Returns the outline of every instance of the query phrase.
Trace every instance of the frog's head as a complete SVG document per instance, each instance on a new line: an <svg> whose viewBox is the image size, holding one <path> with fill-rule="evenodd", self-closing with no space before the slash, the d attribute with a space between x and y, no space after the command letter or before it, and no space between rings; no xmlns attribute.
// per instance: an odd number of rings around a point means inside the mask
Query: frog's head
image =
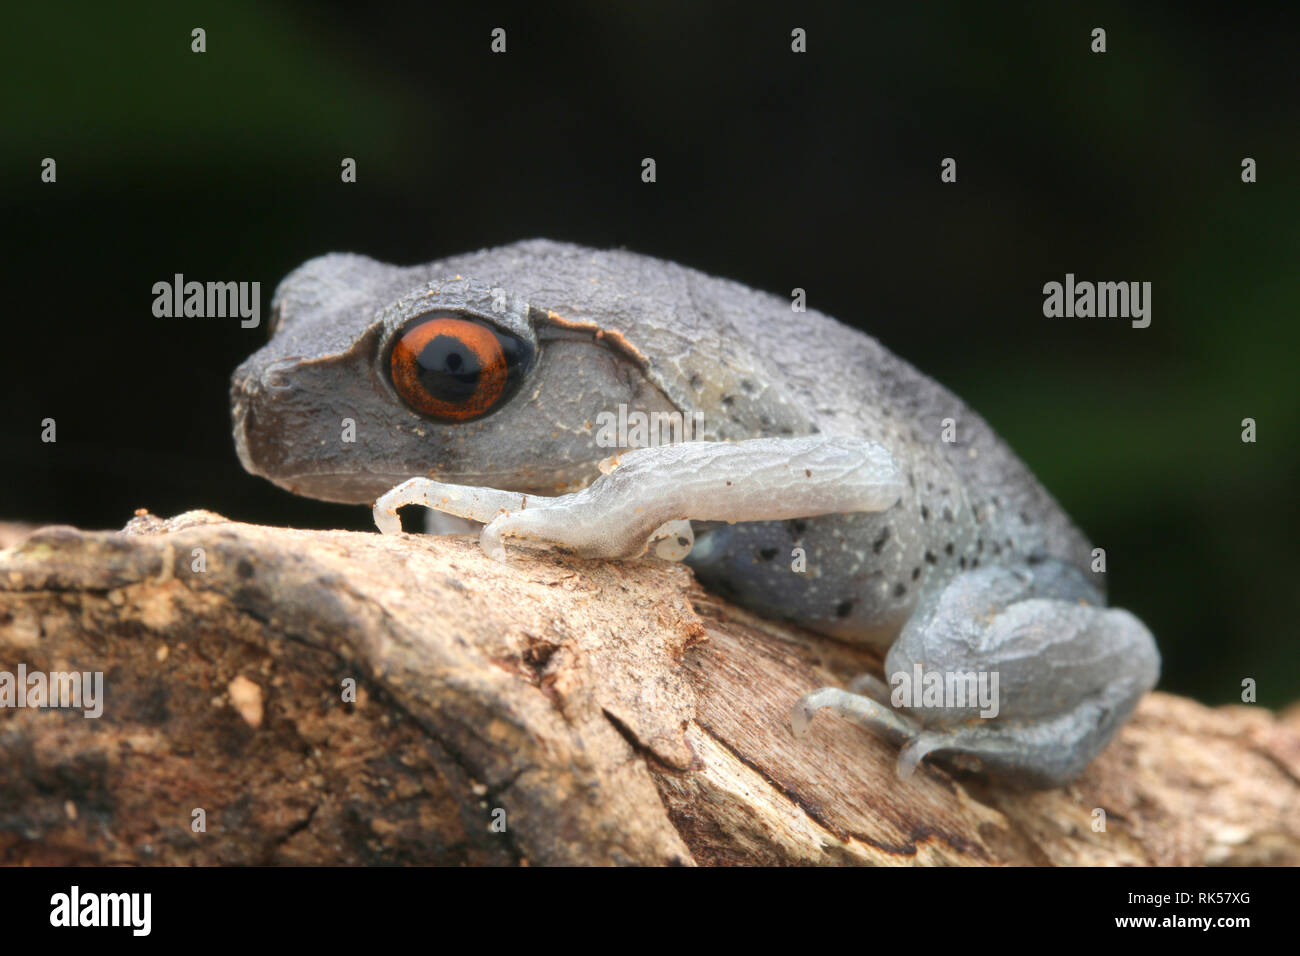
<svg viewBox="0 0 1300 956"><path fill-rule="evenodd" d="M237 369L232 378L232 408L236 449L245 468L295 493L335 501L365 504L406 478L418 476L540 494L554 494L586 485L598 474L597 463L614 451L597 445L597 416L622 404L647 412L676 410L649 380L634 348L590 323L574 323L531 303L511 287L511 268L496 268L486 253L409 269L382 264L363 256L332 254L309 261L283 280L272 299L271 340ZM467 265L486 278L471 278Z"/></svg>

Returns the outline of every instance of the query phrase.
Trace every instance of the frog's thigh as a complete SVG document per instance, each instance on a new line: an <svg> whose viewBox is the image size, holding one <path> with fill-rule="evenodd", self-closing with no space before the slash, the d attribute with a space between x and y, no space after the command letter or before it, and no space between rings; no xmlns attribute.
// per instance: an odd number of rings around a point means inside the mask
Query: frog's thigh
<svg viewBox="0 0 1300 956"><path fill-rule="evenodd" d="M1098 595L1080 571L1050 561L1044 565L981 569L956 576L945 588L922 603L887 656L884 673L892 689L909 688L913 695L883 720L877 700L861 705L850 692L826 688L806 696L795 716L796 727L807 724L810 704L828 706L897 740L899 719L913 729L899 757L899 776L907 776L926 755L941 754L956 763L1031 785L1052 787L1073 778L1102 749L1158 676L1159 658L1150 632L1129 612L1101 607ZM942 688L935 697L925 697L926 685Z"/></svg>
<svg viewBox="0 0 1300 956"><path fill-rule="evenodd" d="M500 555L503 538L516 536L566 547L588 557L628 557L642 554L655 531L668 522L686 520L740 522L781 520L825 514L885 510L897 502L903 490L899 469L892 455L878 443L851 437L811 436L795 438L768 438L737 442L688 442L634 450L621 455L616 466L584 490L499 516L484 529L482 540L486 551Z"/></svg>

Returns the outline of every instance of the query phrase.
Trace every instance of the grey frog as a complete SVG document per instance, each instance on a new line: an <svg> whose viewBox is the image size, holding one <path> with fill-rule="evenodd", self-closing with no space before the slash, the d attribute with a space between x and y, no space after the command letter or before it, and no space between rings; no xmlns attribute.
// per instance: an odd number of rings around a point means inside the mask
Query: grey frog
<svg viewBox="0 0 1300 956"><path fill-rule="evenodd" d="M963 401L865 335L813 310L793 311L790 301L647 256L534 240L410 267L383 264L359 255L333 254L310 260L283 280L273 298L270 342L239 366L231 382L235 440L244 467L295 493L341 502L371 503L382 531L400 531L395 508L413 502L486 524L481 539L487 552L503 559L505 538L520 537L594 557L685 556L703 582L751 609L836 637L886 648L885 681L867 674L846 688L822 688L805 695L792 716L796 732L805 732L816 709L829 707L898 742L903 777L928 755L1028 786L1056 786L1072 778L1102 749L1158 677L1159 657L1151 634L1133 614L1106 606L1100 577L1090 571L1092 547L1021 461ZM700 427L694 441L650 445L611 456L601 424L616 416L677 416ZM355 422L355 441L339 441L344 419Z"/></svg>

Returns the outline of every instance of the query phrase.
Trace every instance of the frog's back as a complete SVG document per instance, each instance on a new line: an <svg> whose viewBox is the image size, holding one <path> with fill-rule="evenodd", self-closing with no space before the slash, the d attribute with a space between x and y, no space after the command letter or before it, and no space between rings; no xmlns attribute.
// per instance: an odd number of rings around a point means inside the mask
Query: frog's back
<svg viewBox="0 0 1300 956"><path fill-rule="evenodd" d="M671 263L623 252L599 252L545 244L548 254L572 255L588 264L592 279L618 285L624 335L648 357L658 384L680 408L703 412L709 437L729 439L816 433L856 435L880 442L900 461L909 487L899 505L882 514L859 514L718 528L702 539L692 562L703 577L765 613L793 618L823 631L887 643L924 593L940 586L962 570L1000 563L1057 559L1087 571L1090 546L1059 505L987 423L954 394L884 348L876 339L814 310L793 312L790 301ZM790 574L790 554L802 546L811 565L805 574Z"/></svg>

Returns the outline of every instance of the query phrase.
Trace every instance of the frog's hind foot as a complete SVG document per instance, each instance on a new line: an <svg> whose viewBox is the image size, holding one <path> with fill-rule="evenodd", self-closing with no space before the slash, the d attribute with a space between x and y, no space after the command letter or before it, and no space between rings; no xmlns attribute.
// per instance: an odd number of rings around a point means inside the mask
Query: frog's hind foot
<svg viewBox="0 0 1300 956"><path fill-rule="evenodd" d="M966 571L921 601L885 659L889 684L869 676L855 681L850 691L824 687L802 698L793 718L796 732L806 729L816 709L827 707L903 745L898 762L899 777L908 777L923 759L934 756L957 768L978 771L1021 786L1057 787L1075 778L1107 743L1159 676L1159 655L1149 630L1129 612L1104 606L1099 592L1082 571L1056 561Z"/></svg>
<svg viewBox="0 0 1300 956"><path fill-rule="evenodd" d="M866 694L829 686L807 693L796 705L791 715L792 732L798 737L805 737L818 710L827 709L900 746L895 771L901 780L908 780L927 757L941 757L948 766L971 772L986 772L991 769L1021 785L1050 786L1059 784L1072 768L1061 767L1054 772L1045 768L1059 761L1063 750L1069 753L1069 730L1097 723L1102 717L1095 702L1084 703L1090 719L1072 713L1040 725L1026 722L999 724L980 721L947 728L926 727L890 705L887 686L873 675L862 675L849 686Z"/></svg>
<svg viewBox="0 0 1300 956"><path fill-rule="evenodd" d="M927 730L890 706L888 688L881 680L868 673L853 680L848 690L827 686L808 693L797 703L791 715L792 732L798 737L806 736L817 711L824 709L830 710L901 746L896 765L897 777L906 780L911 776L924 758L937 752L961 748L960 735Z"/></svg>

